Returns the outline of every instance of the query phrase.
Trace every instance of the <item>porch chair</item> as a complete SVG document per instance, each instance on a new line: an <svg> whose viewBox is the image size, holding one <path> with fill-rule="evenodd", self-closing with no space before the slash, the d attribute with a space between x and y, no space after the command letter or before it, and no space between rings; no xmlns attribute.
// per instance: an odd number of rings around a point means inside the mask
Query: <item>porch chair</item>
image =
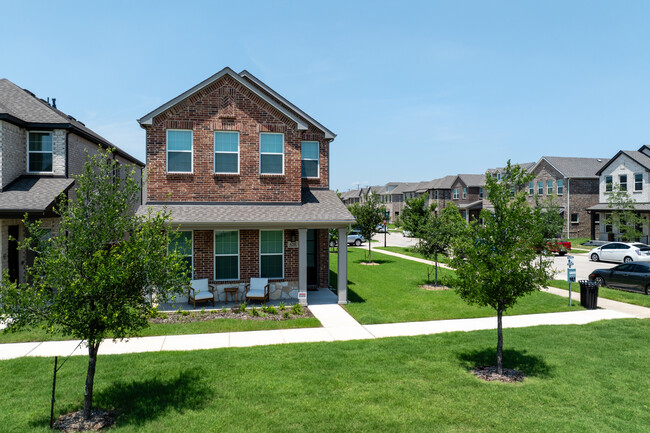
<svg viewBox="0 0 650 433"><path fill-rule="evenodd" d="M212 306L215 307L214 292L215 286L208 283L208 278L204 279L199 279L191 280L189 289L188 294L188 304L193 304L193 308L196 308L196 303L208 301L212 302Z"/></svg>
<svg viewBox="0 0 650 433"><path fill-rule="evenodd" d="M260 300L265 302L269 302L269 289L270 285L268 282L268 278L251 278L249 283L246 285L245 296L246 303L249 300Z"/></svg>

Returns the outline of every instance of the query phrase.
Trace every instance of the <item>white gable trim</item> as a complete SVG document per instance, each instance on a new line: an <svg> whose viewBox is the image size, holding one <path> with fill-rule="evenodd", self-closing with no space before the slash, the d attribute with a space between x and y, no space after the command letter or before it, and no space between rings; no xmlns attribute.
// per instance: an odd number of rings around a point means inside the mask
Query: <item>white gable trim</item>
<svg viewBox="0 0 650 433"><path fill-rule="evenodd" d="M139 119L140 125L151 125L153 122L153 118L176 105L204 88L210 85L224 76L227 75L242 85L261 98L290 119L297 124L297 130L308 130L308 125L304 121L267 96L229 68L227 67L193 87L187 91L176 97Z"/></svg>

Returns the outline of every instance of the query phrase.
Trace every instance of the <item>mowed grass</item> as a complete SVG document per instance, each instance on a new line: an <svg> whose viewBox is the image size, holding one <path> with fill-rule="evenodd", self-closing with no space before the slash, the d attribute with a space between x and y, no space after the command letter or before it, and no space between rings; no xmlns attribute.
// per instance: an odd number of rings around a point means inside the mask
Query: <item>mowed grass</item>
<svg viewBox="0 0 650 433"><path fill-rule="evenodd" d="M408 247L388 246L386 247L378 247L375 249L381 250L385 250L402 254L407 255L413 257L424 259L424 257L419 253ZM449 258L443 255L438 255L438 262L446 264L449 263ZM427 260L433 261L433 257Z"/></svg>
<svg viewBox="0 0 650 433"><path fill-rule="evenodd" d="M120 410L120 415L112 432L357 432L647 432L650 421L650 381L645 360L650 357L650 346L645 343L650 330L650 320L626 319L575 326L548 326L505 330L504 366L518 369L528 376L522 384L484 383L468 371L476 365L493 365L497 332L484 331L358 341L265 346L185 352L168 352L99 356L95 381L95 407ZM25 358L0 362L0 422L2 432L51 432L48 428L53 359ZM55 416L81 409L87 357L73 357L64 365L57 378Z"/></svg>
<svg viewBox="0 0 650 433"><path fill-rule="evenodd" d="M430 291L418 287L426 282L426 265L409 260L380 254L373 255L373 261L378 262L379 266L367 266L360 263L364 258L364 252L357 249L350 249L348 253L348 299L350 303L344 307L356 320L363 324L390 323L414 321L484 317L497 316L492 308L469 305L452 290ZM507 311L507 315L512 315L581 310L579 305L568 306L567 300L557 296L541 292L535 292L520 299L515 307ZM335 285L337 264L336 255L330 255L331 282ZM439 276L443 281L447 277L453 275L453 271L439 268Z"/></svg>
<svg viewBox="0 0 650 433"><path fill-rule="evenodd" d="M320 327L321 323L314 317L308 318L298 318L276 321L265 321L230 319L218 319L206 321L177 324L152 324L147 328L143 330L140 336L151 336L196 334L264 330L298 328ZM33 328L14 332L8 332L0 331L0 343L10 343L36 341L70 340L74 338L58 333L47 333L43 328Z"/></svg>
<svg viewBox="0 0 650 433"><path fill-rule="evenodd" d="M598 296L604 298L616 301L618 301L650 308L650 296L645 295L644 293L636 292L631 292L605 287L599 287ZM568 282L564 280L552 280L549 284L550 286L568 290ZM571 288L573 293L580 293L580 285L577 283L572 283Z"/></svg>

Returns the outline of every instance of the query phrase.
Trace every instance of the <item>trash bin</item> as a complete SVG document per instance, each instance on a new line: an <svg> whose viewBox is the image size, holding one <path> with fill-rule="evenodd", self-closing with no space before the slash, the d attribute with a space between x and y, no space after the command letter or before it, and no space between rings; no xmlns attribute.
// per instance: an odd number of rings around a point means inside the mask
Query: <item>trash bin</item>
<svg viewBox="0 0 650 433"><path fill-rule="evenodd" d="M587 309L592 310L597 308L598 290L598 284L592 281L584 280L579 281L580 287L580 302L583 307Z"/></svg>

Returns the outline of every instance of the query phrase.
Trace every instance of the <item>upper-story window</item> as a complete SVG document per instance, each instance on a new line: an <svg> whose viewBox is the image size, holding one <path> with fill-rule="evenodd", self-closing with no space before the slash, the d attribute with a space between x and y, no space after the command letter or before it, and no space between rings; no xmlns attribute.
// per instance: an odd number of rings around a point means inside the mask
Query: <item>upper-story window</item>
<svg viewBox="0 0 650 433"><path fill-rule="evenodd" d="M43 172L48 173L53 171L53 151L52 132L28 132L28 138L27 171L33 173L38 173Z"/></svg>
<svg viewBox="0 0 650 433"><path fill-rule="evenodd" d="M459 199L459 188L454 188L453 191L453 199Z"/></svg>
<svg viewBox="0 0 650 433"><path fill-rule="evenodd" d="M466 199L467 195L467 188L464 187L462 193L463 199Z"/></svg>
<svg viewBox="0 0 650 433"><path fill-rule="evenodd" d="M538 195L543 195L543 181L538 181Z"/></svg>
<svg viewBox="0 0 650 433"><path fill-rule="evenodd" d="M438 190L434 190L433 193L433 198L437 200L438 198Z"/></svg>
<svg viewBox="0 0 650 433"><path fill-rule="evenodd" d="M534 183L535 182L531 181L529 183L529 195L533 195L534 193Z"/></svg>
<svg viewBox="0 0 650 433"><path fill-rule="evenodd" d="M214 131L214 173L235 174L239 174L239 132L231 131Z"/></svg>
<svg viewBox="0 0 650 433"><path fill-rule="evenodd" d="M553 194L553 182L552 180L548 180L547 183L547 194Z"/></svg>
<svg viewBox="0 0 650 433"><path fill-rule="evenodd" d="M613 180L612 176L606 176L605 179L605 191L608 192L612 192L613 188Z"/></svg>
<svg viewBox="0 0 650 433"><path fill-rule="evenodd" d="M284 135L280 133L260 133L260 174L284 174L283 160L284 156L283 151Z"/></svg>
<svg viewBox="0 0 650 433"><path fill-rule="evenodd" d="M497 172L497 180L500 181L501 179L501 173L499 172Z"/></svg>
<svg viewBox="0 0 650 433"><path fill-rule="evenodd" d="M563 179L558 179L557 182L557 193L558 195L562 195L563 193Z"/></svg>
<svg viewBox="0 0 650 433"><path fill-rule="evenodd" d="M481 200L484 196L484 191L482 187L479 187L479 198L481 198Z"/></svg>
<svg viewBox="0 0 650 433"><path fill-rule="evenodd" d="M621 191L627 191L627 175L619 175L619 186Z"/></svg>
<svg viewBox="0 0 650 433"><path fill-rule="evenodd" d="M191 130L167 130L167 172L174 173L192 173L192 152L193 134Z"/></svg>
<svg viewBox="0 0 650 433"><path fill-rule="evenodd" d="M635 186L634 190L637 191L642 191L643 187L643 174L641 173L635 173L634 176Z"/></svg>
<svg viewBox="0 0 650 433"><path fill-rule="evenodd" d="M301 144L301 178L319 178L319 142L315 141L303 141Z"/></svg>

